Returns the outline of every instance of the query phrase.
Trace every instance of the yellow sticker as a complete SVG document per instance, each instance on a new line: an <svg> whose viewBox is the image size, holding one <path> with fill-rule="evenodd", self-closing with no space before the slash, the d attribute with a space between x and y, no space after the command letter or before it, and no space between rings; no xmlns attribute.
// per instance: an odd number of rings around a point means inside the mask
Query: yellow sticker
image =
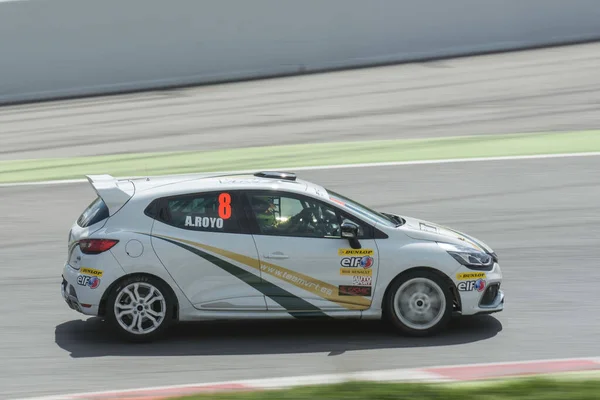
<svg viewBox="0 0 600 400"><path fill-rule="evenodd" d="M456 276L457 280L462 280L481 279L485 279L487 275L483 272L469 272L467 273L457 273Z"/></svg>
<svg viewBox="0 0 600 400"><path fill-rule="evenodd" d="M373 256L374 254L374 250L372 249L338 249L338 255L341 256Z"/></svg>
<svg viewBox="0 0 600 400"><path fill-rule="evenodd" d="M372 269L354 268L340 268L340 275L347 276L372 276Z"/></svg>
<svg viewBox="0 0 600 400"><path fill-rule="evenodd" d="M103 273L103 271L95 269L90 268L82 267L79 272L81 274L85 274L94 276L98 277L102 277Z"/></svg>

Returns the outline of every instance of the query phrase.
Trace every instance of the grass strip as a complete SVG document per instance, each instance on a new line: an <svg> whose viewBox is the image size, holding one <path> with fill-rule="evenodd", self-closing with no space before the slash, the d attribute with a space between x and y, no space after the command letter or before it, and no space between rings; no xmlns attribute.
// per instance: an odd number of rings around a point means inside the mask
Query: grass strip
<svg viewBox="0 0 600 400"><path fill-rule="evenodd" d="M383 162L507 156L591 152L600 151L600 131L583 131L577 132L446 137L442 138L340 142L227 149L211 151L187 151L183 152L122 154L82 157L0 161L0 183L22 182L82 178L87 174L110 174L114 176L140 176L272 168Z"/></svg>
<svg viewBox="0 0 600 400"><path fill-rule="evenodd" d="M533 378L531 379L520 379L477 385L434 384L386 383L360 382L351 382L342 384L302 387L285 390L258 392L243 392L216 394L205 394L176 398L180 400L205 400L209 399L222 400L416 400L463 400L467 399L494 400L600 400L600 380L559 380L544 378Z"/></svg>

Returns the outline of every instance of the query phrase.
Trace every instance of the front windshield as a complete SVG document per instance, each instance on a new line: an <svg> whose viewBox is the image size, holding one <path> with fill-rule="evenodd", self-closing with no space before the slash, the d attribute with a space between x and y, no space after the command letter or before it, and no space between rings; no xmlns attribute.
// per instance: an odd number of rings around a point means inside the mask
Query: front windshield
<svg viewBox="0 0 600 400"><path fill-rule="evenodd" d="M335 192L326 189L328 193L331 200L347 208L357 214L375 223L381 224L390 227L395 227L400 224L392 218L385 215L379 212L373 210L365 206Z"/></svg>

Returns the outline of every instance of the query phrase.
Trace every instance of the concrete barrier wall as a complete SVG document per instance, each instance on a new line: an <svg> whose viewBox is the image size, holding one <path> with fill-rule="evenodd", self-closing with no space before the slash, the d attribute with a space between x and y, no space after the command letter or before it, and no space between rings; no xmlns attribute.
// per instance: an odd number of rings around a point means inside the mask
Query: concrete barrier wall
<svg viewBox="0 0 600 400"><path fill-rule="evenodd" d="M276 0L32 0L0 2L0 103L70 96L95 94L276 75L343 67L358 66L568 42L600 38L600 5L596 0Z"/></svg>

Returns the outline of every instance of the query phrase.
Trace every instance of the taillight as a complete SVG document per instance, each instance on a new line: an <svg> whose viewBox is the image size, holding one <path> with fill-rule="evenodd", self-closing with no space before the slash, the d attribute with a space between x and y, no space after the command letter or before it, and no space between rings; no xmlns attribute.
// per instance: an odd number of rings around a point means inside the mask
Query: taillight
<svg viewBox="0 0 600 400"><path fill-rule="evenodd" d="M102 239L84 239L79 241L79 245L81 250L84 254L98 254L106 251L110 249L114 246L119 242L118 240Z"/></svg>

